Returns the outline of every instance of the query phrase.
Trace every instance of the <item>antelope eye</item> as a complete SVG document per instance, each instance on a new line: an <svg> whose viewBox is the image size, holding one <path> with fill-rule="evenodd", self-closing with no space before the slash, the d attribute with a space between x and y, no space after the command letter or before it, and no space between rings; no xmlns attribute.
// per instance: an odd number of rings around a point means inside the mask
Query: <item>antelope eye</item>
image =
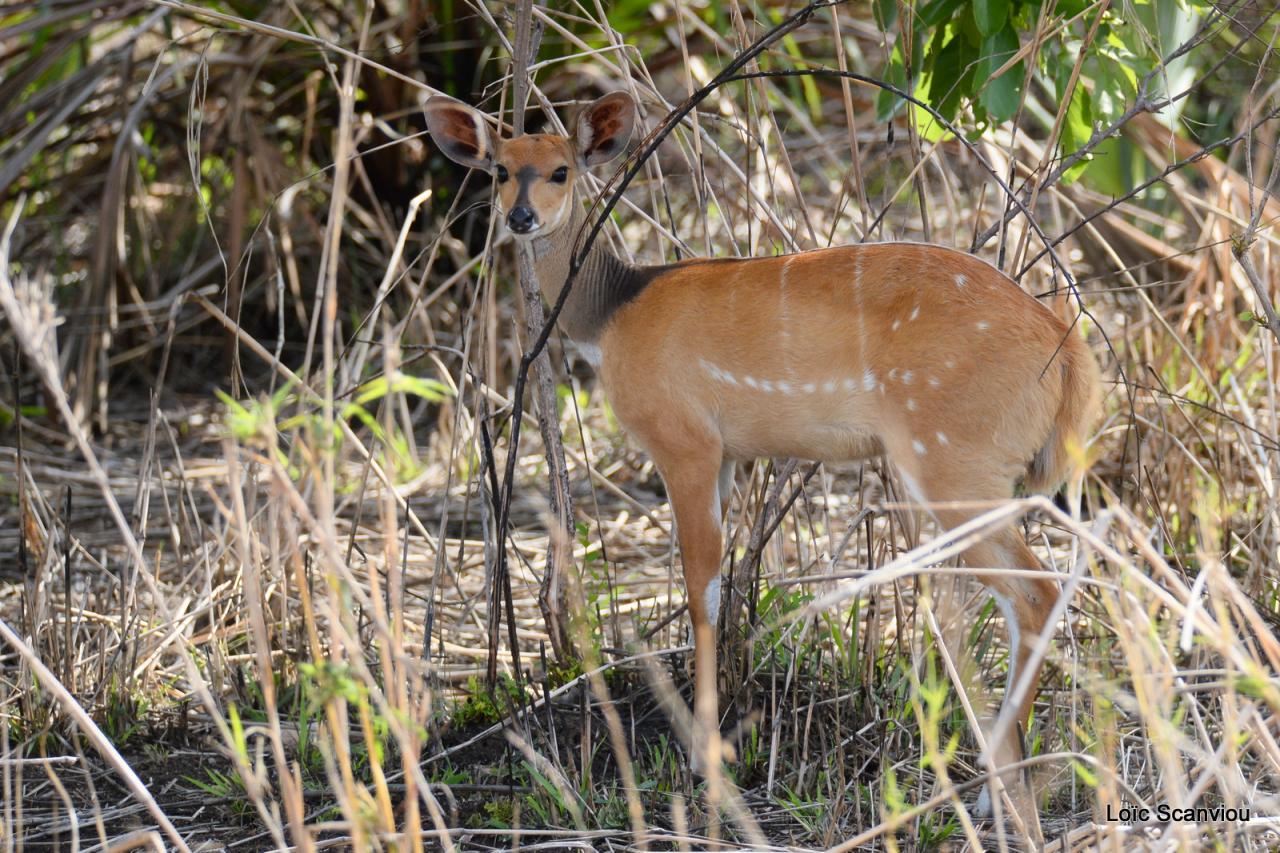
<svg viewBox="0 0 1280 853"><path fill-rule="evenodd" d="M509 173L505 166L499 164L496 169L496 175L499 183L505 183L509 178Z"/></svg>
<svg viewBox="0 0 1280 853"><path fill-rule="evenodd" d="M566 166L561 166L552 173L550 180L556 183L563 183L567 180L568 170Z"/></svg>

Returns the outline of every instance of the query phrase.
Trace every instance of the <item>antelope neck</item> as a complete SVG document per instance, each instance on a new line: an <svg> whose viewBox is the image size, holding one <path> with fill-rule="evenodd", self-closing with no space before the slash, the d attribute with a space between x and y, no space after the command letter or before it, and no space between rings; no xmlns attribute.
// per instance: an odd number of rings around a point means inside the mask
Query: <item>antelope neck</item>
<svg viewBox="0 0 1280 853"><path fill-rule="evenodd" d="M663 268L637 266L617 257L607 245L607 238L602 232L593 243L580 268L559 318L560 327L575 341L586 344L595 343L616 311L637 296ZM554 305L567 278L578 233L589 220L576 195L571 201L573 215L570 221L551 234L536 237L531 241L535 270L542 293L549 305Z"/></svg>

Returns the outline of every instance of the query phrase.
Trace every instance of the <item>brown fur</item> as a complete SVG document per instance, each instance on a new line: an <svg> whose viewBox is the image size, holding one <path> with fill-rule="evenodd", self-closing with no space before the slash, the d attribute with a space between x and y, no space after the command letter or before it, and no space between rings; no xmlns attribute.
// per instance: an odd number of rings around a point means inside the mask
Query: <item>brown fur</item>
<svg viewBox="0 0 1280 853"><path fill-rule="evenodd" d="M715 717L714 644L707 589L720 570L722 549L718 476L726 460L774 456L853 461L884 453L894 464L914 499L927 504L1008 499L1020 477L1033 490L1051 489L1068 473L1073 449L1082 446L1096 417L1099 376L1092 354L1066 322L985 261L959 251L918 243L853 245L773 258L689 261L669 267L598 275L601 281L581 281L565 309L582 340L599 344L601 381L620 421L652 456L666 483L679 532L689 610L700 669L695 705L709 758L719 756ZM1042 569L1042 564L1011 525L970 546L962 558L1011 607L1015 670L1022 672L1059 592L1052 580L980 572L990 568ZM630 99L615 93L588 107L571 140L553 136L528 136L496 144L496 160L510 171L533 166L540 176L566 165L572 173L622 149L635 116ZM533 242L545 294L557 295L568 268L568 252L583 218L572 197L572 176L566 186L540 181L528 193L542 226ZM945 529L961 525L983 510L936 505L932 512ZM644 283L609 303L606 280ZM1016 733L993 749L996 756L1020 756ZM1026 722L1034 691L1016 709L1019 722ZM510 209L512 187L498 189L503 210ZM612 307L606 314L585 309L604 303Z"/></svg>

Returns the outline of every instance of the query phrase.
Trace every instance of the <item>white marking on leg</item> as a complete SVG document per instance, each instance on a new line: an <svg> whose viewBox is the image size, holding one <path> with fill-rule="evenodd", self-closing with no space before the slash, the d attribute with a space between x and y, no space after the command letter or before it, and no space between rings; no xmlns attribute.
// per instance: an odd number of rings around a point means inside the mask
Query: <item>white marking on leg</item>
<svg viewBox="0 0 1280 853"><path fill-rule="evenodd" d="M917 455L923 456L926 452L926 447L923 442L917 439L913 439L912 445Z"/></svg>
<svg viewBox="0 0 1280 853"><path fill-rule="evenodd" d="M974 814L980 818L986 818L990 817L992 813L991 800L991 791L990 784L983 786L976 804Z"/></svg>
<svg viewBox="0 0 1280 853"><path fill-rule="evenodd" d="M1004 595L993 592L993 597L1002 613L1010 639L1009 652L1010 656L1006 680L1006 689L1003 701L1007 702L1016 683L1016 664L1020 647L1020 633L1016 610L1012 599Z"/></svg>
<svg viewBox="0 0 1280 853"><path fill-rule="evenodd" d="M704 601L709 621L714 627L717 623L720 609L721 597L721 577L717 574L708 584L704 592Z"/></svg>
<svg viewBox="0 0 1280 853"><path fill-rule="evenodd" d="M949 444L949 440L945 433L938 431L936 434L936 438L939 444L944 446Z"/></svg>
<svg viewBox="0 0 1280 853"><path fill-rule="evenodd" d="M602 362L602 352L600 348L594 344L584 343L577 343L577 349L579 354L594 368L599 368Z"/></svg>

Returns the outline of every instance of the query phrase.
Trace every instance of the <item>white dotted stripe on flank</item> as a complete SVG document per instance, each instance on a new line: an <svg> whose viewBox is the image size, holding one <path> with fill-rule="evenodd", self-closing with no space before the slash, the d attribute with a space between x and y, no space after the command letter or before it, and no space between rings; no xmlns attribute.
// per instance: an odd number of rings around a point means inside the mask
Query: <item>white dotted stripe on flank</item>
<svg viewBox="0 0 1280 853"><path fill-rule="evenodd" d="M926 452L926 448L923 442L917 439L912 441L912 445L917 455L924 455Z"/></svg>
<svg viewBox="0 0 1280 853"><path fill-rule="evenodd" d="M944 446L949 444L949 440L945 433L939 431L936 433L936 437L939 444Z"/></svg>
<svg viewBox="0 0 1280 853"><path fill-rule="evenodd" d="M716 381L735 387L743 386L766 393L778 393L789 396L794 396L800 393L813 394L820 390L827 394L833 394L840 388L849 392L855 392L859 390L872 391L876 386L876 378L874 372L869 368L865 370L860 380L850 377L839 380L829 379L820 384L812 381L801 384L784 379L777 380L757 378L751 375L744 375L740 378L705 359L699 359L700 366L706 374ZM884 386L881 382L879 390L884 391Z"/></svg>

